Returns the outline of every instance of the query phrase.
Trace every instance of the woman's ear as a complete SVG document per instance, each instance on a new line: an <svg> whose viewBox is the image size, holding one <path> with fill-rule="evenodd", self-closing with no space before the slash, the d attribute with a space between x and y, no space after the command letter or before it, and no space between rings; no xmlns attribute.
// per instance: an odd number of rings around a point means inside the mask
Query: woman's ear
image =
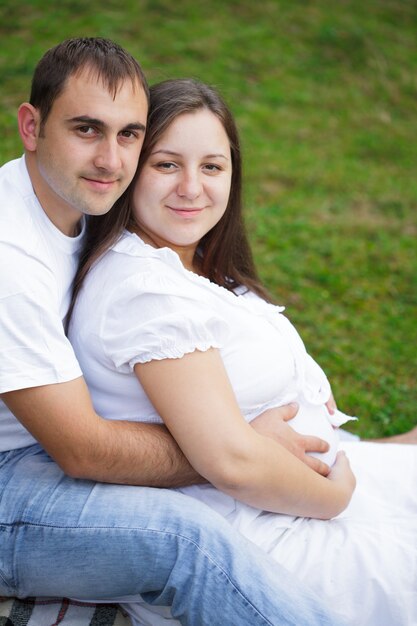
<svg viewBox="0 0 417 626"><path fill-rule="evenodd" d="M40 125L40 115L38 110L29 103L23 103L18 110L18 129L25 149L31 152L36 151Z"/></svg>

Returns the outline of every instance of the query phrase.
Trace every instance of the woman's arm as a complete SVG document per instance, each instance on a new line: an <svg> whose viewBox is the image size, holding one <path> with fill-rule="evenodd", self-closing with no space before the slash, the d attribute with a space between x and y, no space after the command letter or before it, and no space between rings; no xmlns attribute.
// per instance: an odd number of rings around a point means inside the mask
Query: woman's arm
<svg viewBox="0 0 417 626"><path fill-rule="evenodd" d="M316 473L274 440L259 434L243 420L218 350L211 349L205 352L196 351L179 359L168 359L135 365L135 372L145 391L193 467L203 476L221 490L238 499L265 510L324 519L333 517L342 511L350 501L355 485L355 480L344 453L339 455L337 462L327 478Z"/></svg>

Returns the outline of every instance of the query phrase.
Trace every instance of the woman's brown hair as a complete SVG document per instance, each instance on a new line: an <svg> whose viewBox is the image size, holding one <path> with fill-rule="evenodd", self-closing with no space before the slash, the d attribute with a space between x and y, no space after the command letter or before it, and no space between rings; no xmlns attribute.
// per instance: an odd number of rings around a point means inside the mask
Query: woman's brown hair
<svg viewBox="0 0 417 626"><path fill-rule="evenodd" d="M86 275L92 266L120 237L124 230L132 223L131 210L131 196L136 179L156 144L167 129L179 115L206 109L213 113L220 120L230 142L232 166L231 188L227 208L221 219L200 241L198 251L200 258L199 264L202 274L215 283L231 291L241 286L253 291L266 300L270 299L257 274L243 221L242 210L242 165L239 138L235 122L229 109L219 95L212 87L193 79L174 79L161 82L150 88L150 106L146 133L135 178L129 188L106 215L100 216L88 217L86 239L78 270L75 278L73 297L68 316L69 321L75 301Z"/></svg>

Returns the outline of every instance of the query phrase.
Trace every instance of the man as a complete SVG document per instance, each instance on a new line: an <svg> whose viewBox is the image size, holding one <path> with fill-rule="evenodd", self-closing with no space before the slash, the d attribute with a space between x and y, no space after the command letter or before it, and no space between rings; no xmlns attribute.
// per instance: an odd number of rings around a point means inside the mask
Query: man
<svg viewBox="0 0 417 626"><path fill-rule="evenodd" d="M114 42L93 38L66 41L46 53L35 70L30 101L20 106L17 120L26 155L0 169L0 343L2 355L0 367L0 391L3 401L0 410L0 595L58 595L106 600L123 597L172 607L172 614L184 624L337 624L306 589L301 590L290 576L243 539L234 536L226 523L200 504L173 491L148 488L182 485L201 481L164 427L123 421L106 421L96 414L71 347L62 330L84 228L85 215L105 214L128 186L134 174L145 132L148 102L146 81L137 62ZM327 445L319 440L299 437L284 423L294 412L292 408L277 415L259 417L256 426L260 431L276 437L318 471L326 473L326 466L305 456L306 449L323 451Z"/></svg>

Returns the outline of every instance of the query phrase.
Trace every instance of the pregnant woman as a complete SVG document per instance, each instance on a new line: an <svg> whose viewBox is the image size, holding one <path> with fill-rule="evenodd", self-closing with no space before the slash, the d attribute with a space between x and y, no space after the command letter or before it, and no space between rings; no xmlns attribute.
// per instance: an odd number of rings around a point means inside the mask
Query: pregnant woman
<svg viewBox="0 0 417 626"><path fill-rule="evenodd" d="M135 181L129 191L107 216L91 220L88 246L79 270L69 334L99 413L110 419L164 421L193 466L209 483L181 489L216 509L237 529L323 595L349 624L368 626L407 625L417 623L417 447L355 442L338 447L336 427L348 418L336 409L327 377L307 352L300 337L279 306L273 306L255 271L241 217L241 159L235 123L226 105L213 89L194 80L172 80L153 86L147 132ZM256 432L249 423L265 409L295 400L301 409L293 422L294 428L329 439L331 445L327 462L333 466L327 478L318 474L282 448L276 440ZM165 618L142 605L128 608L142 623L161 624Z"/></svg>

